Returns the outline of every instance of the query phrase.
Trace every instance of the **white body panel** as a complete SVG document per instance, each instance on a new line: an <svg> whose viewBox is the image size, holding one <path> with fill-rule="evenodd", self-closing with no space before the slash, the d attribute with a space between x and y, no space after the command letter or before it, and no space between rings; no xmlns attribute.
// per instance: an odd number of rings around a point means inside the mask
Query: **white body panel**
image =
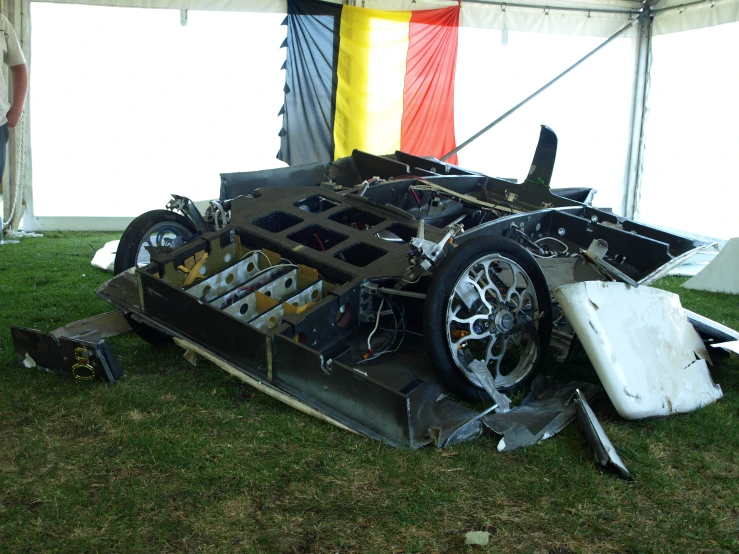
<svg viewBox="0 0 739 554"><path fill-rule="evenodd" d="M637 419L691 411L722 398L721 388L713 383L706 362L710 357L698 334L688 320L676 294L644 286L634 288L624 283L589 281L559 287L552 292L575 331L596 370L603 386L620 415L627 419Z"/></svg>

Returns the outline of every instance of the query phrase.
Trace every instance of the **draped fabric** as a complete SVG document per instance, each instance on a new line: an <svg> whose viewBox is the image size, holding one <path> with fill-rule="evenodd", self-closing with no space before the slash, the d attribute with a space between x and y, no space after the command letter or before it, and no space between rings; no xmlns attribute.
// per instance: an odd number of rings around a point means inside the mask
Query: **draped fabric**
<svg viewBox="0 0 739 554"><path fill-rule="evenodd" d="M277 157L289 165L332 160L334 151L333 132L336 91L336 74L334 70L337 64L339 41L339 28L342 6L328 2L288 0L287 28L287 45L285 96L285 102L281 112L283 116L283 127L280 132L281 147Z"/></svg>
<svg viewBox="0 0 739 554"><path fill-rule="evenodd" d="M460 6L433 10L403 11L385 11L330 4L314 0L288 0L288 24L285 99L279 158L290 165L330 160L349 155L355 148L376 154L386 154L401 150L420 156L441 157L455 147L454 126L454 86ZM456 164L456 156L448 161Z"/></svg>
<svg viewBox="0 0 739 554"><path fill-rule="evenodd" d="M345 7L342 12L340 36L336 117L334 131L337 158L350 155L354 148L377 154L388 154L400 149L400 132L403 107L403 92L408 48L410 12L391 12Z"/></svg>
<svg viewBox="0 0 739 554"><path fill-rule="evenodd" d="M456 8L423 11L414 11L410 23L410 35L404 91L404 103L401 133L401 150L414 154L440 157L456 147L454 128L454 91L460 9ZM450 163L457 165L457 154L446 160Z"/></svg>

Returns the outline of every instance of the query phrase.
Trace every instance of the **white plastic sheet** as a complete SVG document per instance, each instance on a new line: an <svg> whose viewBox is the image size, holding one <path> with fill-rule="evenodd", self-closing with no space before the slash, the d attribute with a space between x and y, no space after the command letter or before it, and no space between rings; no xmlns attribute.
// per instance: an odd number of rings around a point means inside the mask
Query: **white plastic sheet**
<svg viewBox="0 0 739 554"><path fill-rule="evenodd" d="M106 242L104 246L96 251L91 263L92 266L111 272L114 270L115 257L120 240Z"/></svg>
<svg viewBox="0 0 739 554"><path fill-rule="evenodd" d="M739 294L739 238L731 238L715 258L696 275L681 286L690 289L733 294Z"/></svg>

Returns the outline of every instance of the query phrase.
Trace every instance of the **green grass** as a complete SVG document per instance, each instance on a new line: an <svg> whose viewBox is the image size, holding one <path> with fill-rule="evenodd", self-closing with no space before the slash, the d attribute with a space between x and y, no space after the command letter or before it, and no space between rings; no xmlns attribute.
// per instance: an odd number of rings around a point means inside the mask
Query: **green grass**
<svg viewBox="0 0 739 554"><path fill-rule="evenodd" d="M574 424L553 440L509 454L497 453L495 437L484 437L443 452L432 449L402 452L339 430L282 405L201 360L196 368L185 362L178 347L153 348L131 334L109 340L127 376L113 386L76 380L22 367L16 360L8 326L21 325L45 330L110 309L93 291L110 276L90 266L91 249L117 237L110 234L74 233L24 239L17 245L0 247L0 552L263 552L267 553L366 552L739 552L739 364L736 359L720 359L711 372L726 394L719 402L690 414L640 422L622 421L606 399L595 406L596 413L636 480L629 484L599 470L587 445ZM684 306L739 329L739 298L680 290L681 278L662 280L658 285L683 295ZM582 356L571 366L546 368L560 380L597 378ZM489 547L464 546L465 532L484 529L491 533Z"/></svg>

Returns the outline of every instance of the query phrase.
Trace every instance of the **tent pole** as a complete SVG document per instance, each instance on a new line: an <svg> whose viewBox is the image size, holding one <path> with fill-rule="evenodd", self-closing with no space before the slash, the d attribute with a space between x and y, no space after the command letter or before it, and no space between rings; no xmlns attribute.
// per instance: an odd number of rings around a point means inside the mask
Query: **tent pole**
<svg viewBox="0 0 739 554"><path fill-rule="evenodd" d="M596 53L628 30L641 19L644 17L642 13L638 18L635 18L611 36L601 44L529 96L499 117L494 121L441 158L441 161L445 161L505 119L542 92L558 81L567 74Z"/></svg>
<svg viewBox="0 0 739 554"><path fill-rule="evenodd" d="M17 182L17 173L14 169L17 154L15 136L16 131L13 129L9 129L9 139L6 148L6 158L4 179L8 193L4 201L6 207L4 217L4 225L9 229L18 229L19 224L22 219L23 209L21 199L23 195L22 185ZM19 0L9 0L7 4L7 17L19 37L20 25L20 4ZM11 80L12 81L9 69L3 66L3 71L7 73L6 84L9 89L8 94L12 94Z"/></svg>
<svg viewBox="0 0 739 554"><path fill-rule="evenodd" d="M7 170L0 183L0 194L3 200L2 205L2 214L0 214L0 219L5 221L9 215L11 210L11 192L10 181L7 176ZM0 0L0 11L8 18L8 6L6 0ZM7 75L9 72L4 64L0 69L7 81Z"/></svg>
<svg viewBox="0 0 739 554"><path fill-rule="evenodd" d="M14 230L18 230L24 220L24 215L32 214L32 194L30 182L30 143L29 136L30 132L29 115L29 99L27 94L23 115L19 125L10 130L10 137L6 154L5 181L9 193L7 198L4 197L5 209L5 225ZM13 26L20 42L30 74L30 50L29 46L30 26L29 0L9 0L7 17ZM12 211L13 217L9 217Z"/></svg>
<svg viewBox="0 0 739 554"><path fill-rule="evenodd" d="M622 198L621 211L627 218L634 219L638 217L643 170L643 163L645 144L645 130L648 113L647 102L650 84L652 21L651 15L640 22L636 66L636 73L634 81L634 91L632 105L631 138L629 149L626 187Z"/></svg>

